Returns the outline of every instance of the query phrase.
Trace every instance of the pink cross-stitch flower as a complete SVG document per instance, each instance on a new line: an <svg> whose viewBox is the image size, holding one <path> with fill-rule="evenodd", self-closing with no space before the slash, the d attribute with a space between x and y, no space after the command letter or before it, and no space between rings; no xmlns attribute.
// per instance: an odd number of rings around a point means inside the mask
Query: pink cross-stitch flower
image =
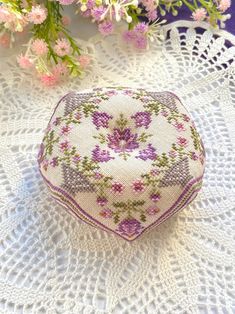
<svg viewBox="0 0 235 314"><path fill-rule="evenodd" d="M183 123L176 122L174 125L177 130L177 131L182 132L180 131L185 131L185 128Z"/></svg>
<svg viewBox="0 0 235 314"><path fill-rule="evenodd" d="M105 218L111 218L112 217L112 213L111 209L107 208L105 208L101 210L100 215Z"/></svg>
<svg viewBox="0 0 235 314"><path fill-rule="evenodd" d="M141 180L137 180L132 183L132 188L135 193L140 193L144 192L145 188L144 182Z"/></svg>
<svg viewBox="0 0 235 314"><path fill-rule="evenodd" d="M146 211L149 216L150 214L150 216L154 215L159 212L159 209L155 206L152 206L148 207Z"/></svg>
<svg viewBox="0 0 235 314"><path fill-rule="evenodd" d="M124 189L124 185L123 184L118 182L114 182L112 185L111 189L114 194L120 194L122 193Z"/></svg>
<svg viewBox="0 0 235 314"><path fill-rule="evenodd" d="M63 152L68 150L71 146L71 144L66 140L67 141L60 142L59 146L61 150L62 152L63 150Z"/></svg>
<svg viewBox="0 0 235 314"><path fill-rule="evenodd" d="M187 139L182 137L178 137L177 140L178 145L180 145L182 147L187 147L188 145L188 140Z"/></svg>

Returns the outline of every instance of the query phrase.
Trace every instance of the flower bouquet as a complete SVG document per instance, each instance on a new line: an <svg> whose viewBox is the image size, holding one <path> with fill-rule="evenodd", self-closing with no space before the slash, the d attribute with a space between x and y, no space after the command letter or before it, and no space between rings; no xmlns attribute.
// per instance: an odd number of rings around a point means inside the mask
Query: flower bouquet
<svg viewBox="0 0 235 314"><path fill-rule="evenodd" d="M99 31L103 36L107 36L113 32L117 23L122 21L126 23L126 29L122 34L123 40L139 49L143 50L148 48L150 42L156 40L162 40L161 25L167 22L164 15L168 14L177 15L182 6L187 6L191 13L192 20L201 21L205 21L211 24L212 27L224 27L226 20L230 18L230 14L225 14L231 4L231 0L56 0L1 0L0 5L0 45L11 48L15 41L15 37L18 33L29 32L31 37L28 42L24 51L17 57L18 65L24 69L33 69L44 84L51 86L61 81L69 75L73 77L79 76L90 63L90 56L82 54L78 43L70 34L69 30L70 18L64 14L64 6L74 5L74 12L79 13L85 17L90 18L91 22L96 23Z"/></svg>

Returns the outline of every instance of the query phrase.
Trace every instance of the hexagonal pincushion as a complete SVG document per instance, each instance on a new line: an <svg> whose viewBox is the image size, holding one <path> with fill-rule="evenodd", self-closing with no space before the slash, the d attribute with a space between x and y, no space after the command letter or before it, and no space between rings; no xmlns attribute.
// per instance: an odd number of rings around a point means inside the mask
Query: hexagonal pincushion
<svg viewBox="0 0 235 314"><path fill-rule="evenodd" d="M205 157L203 145L192 121L179 99L173 94L169 92L155 92L142 89L120 88L95 88L97 89L69 93L60 100L51 118L41 145L38 160L41 173L53 197L65 206L71 213L92 225L114 233L127 240L134 240L147 230L156 226L184 207L192 201L201 187Z"/></svg>

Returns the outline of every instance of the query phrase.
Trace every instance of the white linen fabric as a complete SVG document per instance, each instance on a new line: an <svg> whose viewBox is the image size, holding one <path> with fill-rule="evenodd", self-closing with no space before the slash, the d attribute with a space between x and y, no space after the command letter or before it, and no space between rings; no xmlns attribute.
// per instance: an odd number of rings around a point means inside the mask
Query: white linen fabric
<svg viewBox="0 0 235 314"><path fill-rule="evenodd" d="M235 228L234 224L235 184L235 134L234 130L235 108L235 47L226 47L225 40L235 45L235 38L225 32L212 32L202 23L202 32L198 33L198 24L182 21L168 26L164 30L170 36L160 45L154 44L147 53L136 52L122 43L119 36L115 34L107 38L96 37L84 44L84 52L89 51L93 59L93 64L83 80L75 80L54 88L46 89L40 85L36 79L26 75L17 67L14 56L5 58L1 64L0 163L0 313L103 313L235 313L234 276L235 255L234 248ZM174 92L181 98L189 111L203 140L207 156L203 187L199 195L192 204L147 234L131 243L76 220L51 198L39 173L37 162L37 152L45 129L55 103L68 90L82 90L99 86L113 86L117 85L148 88L158 91L167 90Z"/></svg>

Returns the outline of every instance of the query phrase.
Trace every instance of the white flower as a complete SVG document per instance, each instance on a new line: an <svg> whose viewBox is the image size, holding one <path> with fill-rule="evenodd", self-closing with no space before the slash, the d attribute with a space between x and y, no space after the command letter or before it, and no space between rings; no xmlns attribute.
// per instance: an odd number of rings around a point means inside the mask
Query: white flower
<svg viewBox="0 0 235 314"><path fill-rule="evenodd" d="M137 9L138 5L138 0L132 0L128 2L129 1L123 0L119 0L115 1L111 0L104 0L105 4L107 7L104 13L102 14L101 19L102 21L109 13L109 17L111 21L113 17L113 13L114 11L116 21L119 22L121 19L121 14L124 14L127 22L130 23L132 22L132 17L127 13L129 6L135 6Z"/></svg>

